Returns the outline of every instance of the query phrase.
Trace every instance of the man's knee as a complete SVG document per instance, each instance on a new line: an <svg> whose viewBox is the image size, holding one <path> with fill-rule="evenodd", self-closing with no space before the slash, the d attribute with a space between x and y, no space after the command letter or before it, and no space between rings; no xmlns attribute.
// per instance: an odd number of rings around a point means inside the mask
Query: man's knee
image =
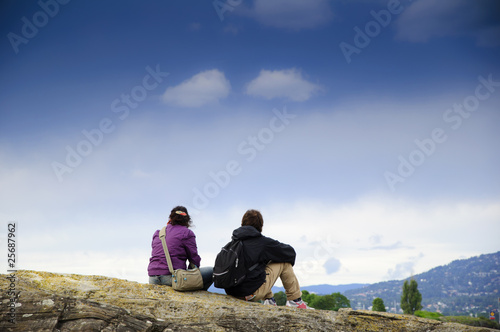
<svg viewBox="0 0 500 332"><path fill-rule="evenodd" d="M287 271L289 273L293 273L293 267L291 263L283 263L283 271Z"/></svg>

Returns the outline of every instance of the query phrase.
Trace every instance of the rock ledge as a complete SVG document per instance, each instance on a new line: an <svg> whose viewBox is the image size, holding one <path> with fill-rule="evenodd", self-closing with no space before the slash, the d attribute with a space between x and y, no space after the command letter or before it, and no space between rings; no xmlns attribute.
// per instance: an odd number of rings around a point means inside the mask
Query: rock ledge
<svg viewBox="0 0 500 332"><path fill-rule="evenodd" d="M2 291L0 298L2 302L0 326L0 331L146 331L150 332L185 331L350 331L421 332L433 331L454 332L469 331L474 332L495 330L442 322L420 318L413 316L343 309L338 312L318 310L303 310L285 307L272 307L240 301L229 296L202 291L183 293L173 291L170 287L144 284L109 277L51 273L34 271L17 271L14 288L8 275L1 275L0 286ZM15 312L15 323L9 321L11 312Z"/></svg>

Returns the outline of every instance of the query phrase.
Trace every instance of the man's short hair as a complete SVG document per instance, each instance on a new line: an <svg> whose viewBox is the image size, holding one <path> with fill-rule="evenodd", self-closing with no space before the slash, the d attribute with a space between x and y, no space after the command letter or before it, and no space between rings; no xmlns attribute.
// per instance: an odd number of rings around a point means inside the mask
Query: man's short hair
<svg viewBox="0 0 500 332"><path fill-rule="evenodd" d="M242 219L242 221L241 225L244 226L252 226L258 230L260 232L262 232L263 222L263 218L260 212L257 210L249 209L251 210L247 210Z"/></svg>

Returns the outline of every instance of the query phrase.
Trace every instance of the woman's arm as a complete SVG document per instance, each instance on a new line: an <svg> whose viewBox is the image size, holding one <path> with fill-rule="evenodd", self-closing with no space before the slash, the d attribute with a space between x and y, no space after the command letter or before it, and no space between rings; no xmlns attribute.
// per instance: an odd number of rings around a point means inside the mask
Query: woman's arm
<svg viewBox="0 0 500 332"><path fill-rule="evenodd" d="M189 262L197 266L198 267L200 267L201 258L198 253L195 234L190 230L189 230L188 234L183 242L186 250L187 257Z"/></svg>

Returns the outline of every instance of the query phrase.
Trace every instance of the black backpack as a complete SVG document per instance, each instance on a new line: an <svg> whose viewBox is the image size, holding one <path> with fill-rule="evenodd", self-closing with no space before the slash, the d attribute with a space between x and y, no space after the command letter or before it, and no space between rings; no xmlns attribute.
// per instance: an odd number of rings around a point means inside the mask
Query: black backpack
<svg viewBox="0 0 500 332"><path fill-rule="evenodd" d="M239 285L245 278L247 273L257 267L258 263L255 264L247 270L245 266L245 262L243 252L243 242L240 240L233 240L222 248L216 258L213 270L213 275L214 287L219 288L230 288Z"/></svg>

